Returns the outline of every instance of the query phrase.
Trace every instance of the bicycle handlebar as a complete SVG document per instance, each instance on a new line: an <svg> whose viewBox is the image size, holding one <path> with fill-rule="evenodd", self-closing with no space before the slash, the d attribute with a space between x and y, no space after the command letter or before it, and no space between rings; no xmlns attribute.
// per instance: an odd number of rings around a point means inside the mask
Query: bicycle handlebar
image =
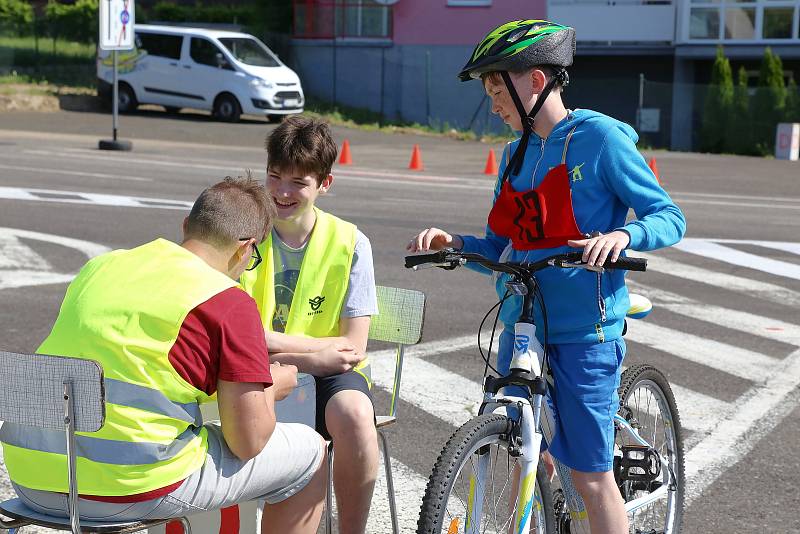
<svg viewBox="0 0 800 534"><path fill-rule="evenodd" d="M521 270L532 273L551 266L563 268L581 268L589 270L606 269L619 269L646 272L647 259L642 258L620 257L616 262L606 261L602 267L590 267L581 261L582 252L578 251L554 255L535 262L528 263L506 262L495 262L488 259L479 254L458 252L452 249L444 249L437 252L410 256L405 256L405 268L415 268L426 264L447 269L452 269L465 263L475 263L493 271L511 274L519 274Z"/></svg>

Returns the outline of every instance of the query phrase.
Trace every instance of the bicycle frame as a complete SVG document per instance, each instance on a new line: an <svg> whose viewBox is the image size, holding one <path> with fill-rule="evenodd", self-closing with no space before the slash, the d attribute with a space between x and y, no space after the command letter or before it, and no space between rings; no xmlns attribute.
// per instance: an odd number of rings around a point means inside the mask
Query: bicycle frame
<svg viewBox="0 0 800 534"><path fill-rule="evenodd" d="M520 471L513 525L514 534L524 534L529 532L534 500L534 492L539 456L542 442L545 437L540 424L541 411L544 395L532 392L529 398L485 391L485 398L478 414L505 411L512 405L520 411L517 427L520 431L509 438L509 446L518 447ZM488 451L479 457L475 474L470 476L470 481L465 530L465 534L478 534L480 528L489 459ZM655 502L666 497L675 482L667 461L660 453L656 452L661 462L661 486L656 490L625 504L626 512L630 514ZM615 414L614 421L617 431L624 432L637 444L647 447L653 446L646 440L620 414ZM534 363L531 374L541 377L539 362L540 356L525 347L526 354L520 355ZM567 503L573 517L584 515L582 509L575 510L575 503ZM562 476L562 485L571 484L571 480ZM512 443L515 437L522 438L519 444ZM525 329L528 325L523 322L516 325ZM515 343L515 353L521 344Z"/></svg>

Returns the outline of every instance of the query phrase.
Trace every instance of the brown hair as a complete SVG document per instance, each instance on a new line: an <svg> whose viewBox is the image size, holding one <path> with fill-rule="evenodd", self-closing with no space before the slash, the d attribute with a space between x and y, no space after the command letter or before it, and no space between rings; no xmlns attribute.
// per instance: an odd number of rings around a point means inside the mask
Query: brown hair
<svg viewBox="0 0 800 534"><path fill-rule="evenodd" d="M302 115L294 115L283 120L281 124L270 133L266 140L266 148L268 156L267 168L277 169L284 171L296 171L315 176L318 186L330 172L337 155L337 147L332 137L329 125L325 121Z"/></svg>
<svg viewBox="0 0 800 534"><path fill-rule="evenodd" d="M217 247L227 247L243 238L254 238L260 243L271 229L273 222L277 215L276 209L273 201L266 191L262 183L253 178L249 169L244 177L226 177L220 182L204 190L196 200L187 219L184 239L196 239Z"/></svg>
<svg viewBox="0 0 800 534"><path fill-rule="evenodd" d="M480 78L485 87L486 80L488 79L491 83L498 84L504 83L500 71L490 71L480 75ZM519 72L529 72L533 70L541 70L545 75L548 80L555 75L555 69L548 65L541 65ZM558 92L562 89L561 84L557 82L555 88Z"/></svg>

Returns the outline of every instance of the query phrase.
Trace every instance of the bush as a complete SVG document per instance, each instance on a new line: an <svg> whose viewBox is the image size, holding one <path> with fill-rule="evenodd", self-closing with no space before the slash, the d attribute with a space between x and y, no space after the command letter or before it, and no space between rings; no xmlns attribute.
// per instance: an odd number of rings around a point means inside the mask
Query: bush
<svg viewBox="0 0 800 534"><path fill-rule="evenodd" d="M22 0L0 0L0 29L8 29L19 35L29 33L31 29L34 18L34 12L32 6L28 3Z"/></svg>
<svg viewBox="0 0 800 534"><path fill-rule="evenodd" d="M706 97L701 134L701 148L706 151L713 152L722 152L725 148L731 121L733 101L733 84L730 64L723 51L722 46L718 46L716 58L712 70L711 84Z"/></svg>
<svg viewBox="0 0 800 534"><path fill-rule="evenodd" d="M246 25L256 23L256 10L250 6L202 5L198 4L194 6L179 5L163 1L155 4L144 16L148 20L163 22L196 22L237 24Z"/></svg>
<svg viewBox="0 0 800 534"><path fill-rule="evenodd" d="M791 77L786 88L787 95L786 96L785 115L784 122L800 122L800 94L798 91L798 87L793 77Z"/></svg>
<svg viewBox="0 0 800 534"><path fill-rule="evenodd" d="M63 4L50 0L45 9L46 24L48 35L54 38L84 43L93 43L97 41L99 24L98 19L98 0L78 0L73 4Z"/></svg>

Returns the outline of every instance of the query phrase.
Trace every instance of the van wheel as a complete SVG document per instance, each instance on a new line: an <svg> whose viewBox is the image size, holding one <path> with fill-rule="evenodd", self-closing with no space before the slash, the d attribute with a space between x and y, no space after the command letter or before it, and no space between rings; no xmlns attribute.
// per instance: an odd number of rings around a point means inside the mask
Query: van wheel
<svg viewBox="0 0 800 534"><path fill-rule="evenodd" d="M182 108L173 106L164 106L165 111L170 114L174 115L180 113L180 112Z"/></svg>
<svg viewBox="0 0 800 534"><path fill-rule="evenodd" d="M130 113L136 110L139 104L132 88L127 83L120 83L118 87L118 111L121 113Z"/></svg>
<svg viewBox="0 0 800 534"><path fill-rule="evenodd" d="M213 115L220 120L228 122L238 122L241 114L241 108L236 98L233 95L225 93L218 96L214 105Z"/></svg>

